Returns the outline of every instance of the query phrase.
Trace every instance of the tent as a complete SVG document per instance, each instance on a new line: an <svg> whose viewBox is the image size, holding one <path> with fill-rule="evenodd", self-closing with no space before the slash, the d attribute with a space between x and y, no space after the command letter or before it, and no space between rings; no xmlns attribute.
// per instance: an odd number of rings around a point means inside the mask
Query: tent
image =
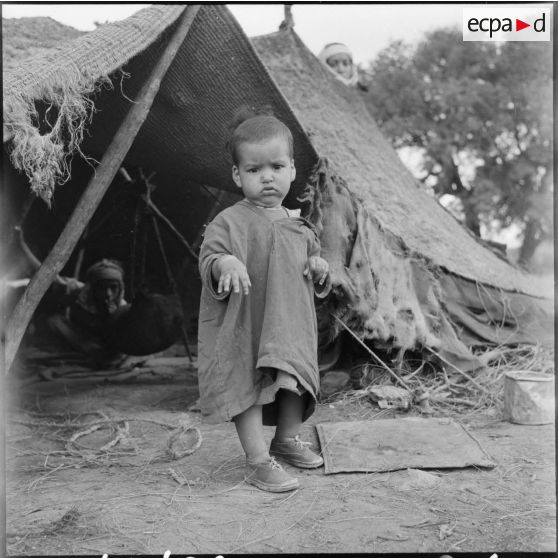
<svg viewBox="0 0 558 558"><path fill-rule="evenodd" d="M128 264L137 198L126 198L127 186L118 181L118 168L141 168L155 174L153 199L188 244L195 245L203 225L221 204L234 202L237 192L230 176L230 163L224 155L227 126L235 109L243 105L268 107L289 126L294 136L297 177L285 205L301 208L320 230L324 256L330 261L335 288L332 296L317 310L323 339L338 337L343 325L373 344L399 350L428 349L453 365L468 369L480 366L469 349L477 344L535 342L553 338L550 313L535 280L509 264L466 231L449 213L421 190L377 128L358 93L333 80L290 28L250 42L225 6L205 4L201 6L157 5L144 9L124 21L108 24L27 60L4 74L4 140L5 152L3 206L8 226L27 213L31 239L48 256L6 324L6 361L9 366L29 318L53 276L78 257L74 249L85 228L102 228L102 244L89 243L85 258L117 257ZM174 273L195 258L179 245L168 249ZM30 189L50 205L34 203L31 211L24 199ZM119 208L111 228L105 221L115 206ZM194 300L198 286L191 280L186 282ZM147 266L160 267L148 257Z"/></svg>
<svg viewBox="0 0 558 558"><path fill-rule="evenodd" d="M526 275L465 228L433 198L424 193L379 130L357 90L348 88L331 77L293 31L280 31L254 40L257 51L294 110L321 156L326 157L348 192L351 205L342 223L339 218L347 201L334 194L332 187L325 197L334 198L322 203L322 208L332 204L336 209L325 216L322 246L346 294L347 306L335 312L354 324L363 336L407 349L421 345L439 347L442 354L463 368L473 368L480 364L467 354L463 346L552 341L552 324L549 301L545 300L539 282L532 276ZM351 238L350 246L341 247L340 238Z"/></svg>

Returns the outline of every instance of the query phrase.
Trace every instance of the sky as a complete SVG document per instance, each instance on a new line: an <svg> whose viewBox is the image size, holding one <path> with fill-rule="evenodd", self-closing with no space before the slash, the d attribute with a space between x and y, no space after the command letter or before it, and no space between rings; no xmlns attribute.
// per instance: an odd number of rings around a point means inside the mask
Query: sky
<svg viewBox="0 0 558 558"><path fill-rule="evenodd" d="M446 26L461 26L463 4L351 4L295 4L292 9L296 32L315 55L329 42L344 42L352 50L355 63L365 63L371 59L392 40L397 39L415 43L427 31ZM81 3L59 5L46 3L2 4L2 17L48 16L67 25L83 30L93 30L96 22L112 21L125 18L147 5L129 3L115 4L93 4ZM283 18L283 4L251 4L229 4L230 9L248 36L270 33L276 31Z"/></svg>

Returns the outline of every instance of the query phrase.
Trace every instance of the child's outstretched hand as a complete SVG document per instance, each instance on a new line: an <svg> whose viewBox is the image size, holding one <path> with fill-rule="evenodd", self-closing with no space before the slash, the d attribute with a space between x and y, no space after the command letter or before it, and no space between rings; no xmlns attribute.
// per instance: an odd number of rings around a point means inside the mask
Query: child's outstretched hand
<svg viewBox="0 0 558 558"><path fill-rule="evenodd" d="M243 294L248 295L251 284L245 265L233 255L227 255L218 259L215 263L217 274L219 278L217 291L219 295L223 292L229 292L232 285L232 290L236 293L240 293L240 287L242 286Z"/></svg>
<svg viewBox="0 0 558 558"><path fill-rule="evenodd" d="M329 271L329 266L327 262L322 258L318 256L311 256L308 260L304 272L303 271L304 276L316 283L323 285L327 278Z"/></svg>

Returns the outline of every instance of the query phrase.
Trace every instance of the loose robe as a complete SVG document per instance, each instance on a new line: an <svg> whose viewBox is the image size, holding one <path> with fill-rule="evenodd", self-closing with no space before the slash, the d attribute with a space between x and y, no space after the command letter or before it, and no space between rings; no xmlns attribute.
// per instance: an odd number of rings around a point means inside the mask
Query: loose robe
<svg viewBox="0 0 558 558"><path fill-rule="evenodd" d="M319 255L320 246L314 227L300 216L271 221L265 209L259 208L245 199L222 212L207 226L200 252L200 270L202 285L199 321L198 357L200 400L201 411L208 423L215 423L229 420L255 404L264 404L264 424L276 424L275 392L282 387L304 391L306 404L303 421L313 413L319 385L317 354L317 328L314 304L315 285L302 274L310 256ZM248 295L231 292L218 294L212 275L212 264L224 254L232 254L245 264L252 285ZM325 296L331 287L328 282L323 289L316 288L317 296Z"/></svg>

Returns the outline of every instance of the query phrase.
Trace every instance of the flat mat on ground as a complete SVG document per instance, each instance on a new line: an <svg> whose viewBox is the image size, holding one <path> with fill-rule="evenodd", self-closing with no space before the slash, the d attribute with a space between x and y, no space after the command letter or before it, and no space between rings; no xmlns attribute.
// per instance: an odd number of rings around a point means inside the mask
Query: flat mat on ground
<svg viewBox="0 0 558 558"><path fill-rule="evenodd" d="M370 421L357 421L319 424L316 426L325 463L325 474L345 472L373 472L392 471L410 468L435 469L457 468L474 466L483 467L494 467L495 463L472 434L461 424L449 418L430 418L411 417Z"/></svg>

